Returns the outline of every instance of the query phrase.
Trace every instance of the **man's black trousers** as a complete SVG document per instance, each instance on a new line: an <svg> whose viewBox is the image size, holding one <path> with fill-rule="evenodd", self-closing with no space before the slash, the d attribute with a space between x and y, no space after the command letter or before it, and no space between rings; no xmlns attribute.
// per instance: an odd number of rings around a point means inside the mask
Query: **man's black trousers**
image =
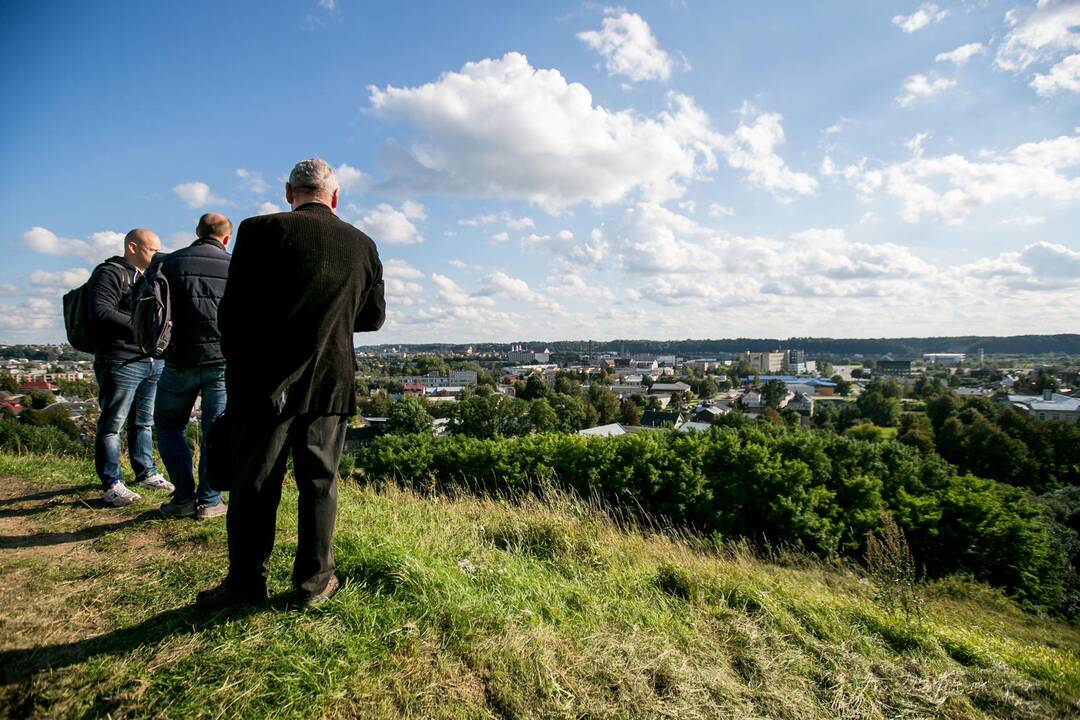
<svg viewBox="0 0 1080 720"><path fill-rule="evenodd" d="M315 594L323 589L335 570L332 547L337 495L336 478L349 418L339 415L303 415L286 417L266 416L260 418L244 414L237 416L233 431L231 467L233 471L233 487L230 494L227 522L230 567L227 582L229 589L236 593L260 592L267 587L268 563L274 545L276 518L289 452L292 452L294 474L298 490L298 541L292 576L293 585L302 594Z"/></svg>

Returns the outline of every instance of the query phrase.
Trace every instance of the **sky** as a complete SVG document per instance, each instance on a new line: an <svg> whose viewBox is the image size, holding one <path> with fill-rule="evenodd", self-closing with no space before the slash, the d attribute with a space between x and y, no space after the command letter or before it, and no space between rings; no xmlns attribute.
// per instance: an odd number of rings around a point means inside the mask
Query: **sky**
<svg viewBox="0 0 1080 720"><path fill-rule="evenodd" d="M0 109L0 343L62 342L61 295L84 281L95 264L121 251L121 236L132 227L151 227L169 250L188 245L200 214L216 210L234 219L285 210L284 182L295 161L319 156L335 167L342 190L338 213L377 241L387 283L387 322L379 333L357 335L357 344L634 338L875 337L1078 332L1080 287L1080 1L726 3L669 0L611 5L592 3L281 1L191 2L13 3L0 30L3 105Z"/></svg>

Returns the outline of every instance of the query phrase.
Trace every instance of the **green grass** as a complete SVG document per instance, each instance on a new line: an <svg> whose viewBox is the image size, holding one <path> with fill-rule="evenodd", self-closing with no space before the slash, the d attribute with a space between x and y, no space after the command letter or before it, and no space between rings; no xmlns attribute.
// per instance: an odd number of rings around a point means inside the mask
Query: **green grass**
<svg viewBox="0 0 1080 720"><path fill-rule="evenodd" d="M95 482L89 462L0 455L0 585L6 601L0 624L0 717L657 718L1057 718L1080 714L1080 631L1024 613L999 592L952 577L923 587L924 615L916 621L890 614L874 603L875 587L855 569L829 567L798 556L767 562L740 546L710 547L700 541L619 528L596 511L566 497L510 502L464 497L424 496L395 489L341 486L335 552L344 589L324 607L306 613L271 607L201 616L191 606L196 591L219 582L226 566L224 522L163 521L153 512L158 496L121 510L95 508ZM279 512L278 539L271 566L271 592L286 593L295 541L295 493L287 489Z"/></svg>

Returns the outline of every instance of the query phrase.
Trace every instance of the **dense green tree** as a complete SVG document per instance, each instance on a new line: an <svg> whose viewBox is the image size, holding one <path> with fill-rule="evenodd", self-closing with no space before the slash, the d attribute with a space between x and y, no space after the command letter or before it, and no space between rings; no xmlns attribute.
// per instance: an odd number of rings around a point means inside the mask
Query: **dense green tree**
<svg viewBox="0 0 1080 720"><path fill-rule="evenodd" d="M534 400L538 398L545 398L549 396L551 392L551 387L543 375L538 373L533 373L526 378L523 391L516 395L525 400Z"/></svg>
<svg viewBox="0 0 1080 720"><path fill-rule="evenodd" d="M588 396L589 402L596 411L597 419L597 424L609 424L617 421L619 414L619 401L616 395L606 387L598 384L592 384L589 389Z"/></svg>
<svg viewBox="0 0 1080 720"><path fill-rule="evenodd" d="M631 399L625 400L620 404L619 421L620 423L627 426L639 426L642 414L642 407L632 398L640 396L633 396Z"/></svg>
<svg viewBox="0 0 1080 720"><path fill-rule="evenodd" d="M445 361L442 357L434 355L425 355L417 358L413 361L414 369L416 374L421 375L435 374L442 375L448 374L449 369Z"/></svg>
<svg viewBox="0 0 1080 720"><path fill-rule="evenodd" d="M836 384L835 391L839 396L846 396L850 394L852 386L851 382L845 379L841 375L838 374L831 376L830 381Z"/></svg>
<svg viewBox="0 0 1080 720"><path fill-rule="evenodd" d="M51 391L39 389L33 389L28 394L28 404L26 397L22 403L36 410L43 409L56 401L55 397Z"/></svg>
<svg viewBox="0 0 1080 720"><path fill-rule="evenodd" d="M769 407L775 410L779 408L782 401L787 397L788 389L785 383L779 380L774 379L766 382L762 385L761 393L767 407Z"/></svg>
<svg viewBox="0 0 1080 720"><path fill-rule="evenodd" d="M11 374L3 371L0 375L0 391L4 391L13 393L17 393L19 390L19 385Z"/></svg>
<svg viewBox="0 0 1080 720"><path fill-rule="evenodd" d="M586 415L583 405L587 404L574 395L556 392L552 395L549 401L559 420L561 432L573 433L580 429L587 427L586 422Z"/></svg>
<svg viewBox="0 0 1080 720"><path fill-rule="evenodd" d="M421 398L411 395L405 395L392 403L389 410L389 417L387 425L389 431L400 434L427 433L432 433L432 418L425 403Z"/></svg>
<svg viewBox="0 0 1080 720"><path fill-rule="evenodd" d="M556 432L560 430L560 421L558 416L546 398L539 398L530 402L529 411L529 418L534 430L541 433Z"/></svg>
<svg viewBox="0 0 1080 720"><path fill-rule="evenodd" d="M916 413L905 413L901 416L900 427L897 438L900 442L918 449L924 454L935 452L935 443L933 427L927 415Z"/></svg>
<svg viewBox="0 0 1080 720"><path fill-rule="evenodd" d="M358 406L360 414L365 417L388 417L390 412L390 403L387 392L381 389L376 389L368 397L360 399Z"/></svg>

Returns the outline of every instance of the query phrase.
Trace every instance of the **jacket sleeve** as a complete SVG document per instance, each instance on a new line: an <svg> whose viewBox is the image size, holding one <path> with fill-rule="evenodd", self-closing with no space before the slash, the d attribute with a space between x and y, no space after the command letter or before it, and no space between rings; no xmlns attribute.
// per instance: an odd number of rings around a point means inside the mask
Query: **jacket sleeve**
<svg viewBox="0 0 1080 720"><path fill-rule="evenodd" d="M126 307L120 307L124 296L124 284L122 274L125 270L108 266L97 270L91 286L91 313L93 321L98 330L112 337L126 337L130 335L130 310Z"/></svg>
<svg viewBox="0 0 1080 720"><path fill-rule="evenodd" d="M240 338L242 306L250 271L247 251L247 238L248 222L243 221L237 231L230 258L228 275L223 293L217 309L218 327L221 337L223 355L228 358L243 340Z"/></svg>
<svg viewBox="0 0 1080 720"><path fill-rule="evenodd" d="M377 255L374 258L375 270L372 283L368 290L367 295L356 316L354 324L354 332L376 331L382 326L385 319L385 306L383 272L382 264Z"/></svg>

